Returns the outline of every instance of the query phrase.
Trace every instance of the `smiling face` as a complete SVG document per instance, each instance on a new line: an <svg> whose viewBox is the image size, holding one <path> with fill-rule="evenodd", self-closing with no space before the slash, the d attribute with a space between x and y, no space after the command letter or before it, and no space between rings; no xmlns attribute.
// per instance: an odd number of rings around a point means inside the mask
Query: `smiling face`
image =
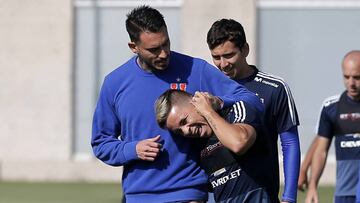
<svg viewBox="0 0 360 203"><path fill-rule="evenodd" d="M225 42L215 47L214 49L210 50L214 64L226 75L232 79L238 79L244 77L248 68L248 65L246 61L246 58L249 52L248 45L246 42L241 48L236 47L236 46L233 42L229 41L225 41Z"/></svg>
<svg viewBox="0 0 360 203"><path fill-rule="evenodd" d="M146 70L151 72L155 70L165 70L168 66L170 58L170 42L166 26L164 27L158 32L151 32L149 31L141 32L138 42L130 42L129 45L130 49L136 54L138 55L138 61L141 67Z"/></svg>
<svg viewBox="0 0 360 203"><path fill-rule="evenodd" d="M171 109L168 115L166 122L166 128L175 133L187 137L210 137L213 132L204 117L203 117L197 112L192 104L188 101L180 104L174 105Z"/></svg>

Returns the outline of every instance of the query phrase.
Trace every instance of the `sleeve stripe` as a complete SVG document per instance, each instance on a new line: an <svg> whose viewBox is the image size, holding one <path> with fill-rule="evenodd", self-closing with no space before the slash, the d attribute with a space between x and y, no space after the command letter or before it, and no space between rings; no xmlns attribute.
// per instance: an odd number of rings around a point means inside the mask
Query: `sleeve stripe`
<svg viewBox="0 0 360 203"><path fill-rule="evenodd" d="M241 107L243 114L243 118L242 116L241 122L244 122L246 117L246 111L243 101L240 101Z"/></svg>
<svg viewBox="0 0 360 203"><path fill-rule="evenodd" d="M295 103L293 98L289 87L285 81L281 78L277 76L272 75L262 72L259 71L258 74L261 77L272 80L276 81L282 84L283 85L287 95L288 99L288 105L290 112L290 114L293 124L297 124L298 122L295 115Z"/></svg>
<svg viewBox="0 0 360 203"><path fill-rule="evenodd" d="M239 101L241 102L236 102L233 106L233 107L235 114L235 118L233 123L235 123L244 122L244 121L246 117L246 111L245 106L243 102L244 101Z"/></svg>
<svg viewBox="0 0 360 203"><path fill-rule="evenodd" d="M340 95L336 95L329 97L324 100L321 106L320 110L318 114L318 117L315 128L315 134L319 134L319 130L321 117L321 114L324 108L330 105L339 101L340 97Z"/></svg>

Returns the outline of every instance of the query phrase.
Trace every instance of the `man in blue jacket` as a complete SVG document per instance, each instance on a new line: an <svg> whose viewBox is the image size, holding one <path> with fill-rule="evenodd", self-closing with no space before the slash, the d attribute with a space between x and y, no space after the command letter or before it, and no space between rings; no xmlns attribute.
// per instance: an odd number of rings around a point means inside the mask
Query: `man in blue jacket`
<svg viewBox="0 0 360 203"><path fill-rule="evenodd" d="M154 110L154 102L166 89L179 89L193 94L196 91L206 91L219 97L212 97L212 101L218 106L228 106L240 100L246 101L256 109L262 111L263 107L258 97L242 86L224 76L220 71L203 60L184 55L170 50L170 42L164 18L160 12L148 6L141 6L134 9L127 15L126 28L130 38L128 45L135 56L106 76L102 85L93 119L93 126L91 143L96 157L107 164L114 166L124 166L122 184L125 197L128 203L137 202L157 203L162 202L204 202L207 198L207 176L198 164L198 156L200 149L197 150L196 144L180 136L171 136L170 132L159 128L156 122Z"/></svg>

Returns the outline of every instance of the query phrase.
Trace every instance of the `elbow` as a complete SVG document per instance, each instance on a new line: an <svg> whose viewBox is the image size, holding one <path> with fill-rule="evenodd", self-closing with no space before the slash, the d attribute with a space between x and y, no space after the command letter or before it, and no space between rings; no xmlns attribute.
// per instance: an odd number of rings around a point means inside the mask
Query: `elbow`
<svg viewBox="0 0 360 203"><path fill-rule="evenodd" d="M238 155L242 155L246 153L251 147L254 143L256 139L256 134L254 134L250 136L240 141L240 139L238 142L234 142L234 143L230 150L233 152Z"/></svg>
<svg viewBox="0 0 360 203"><path fill-rule="evenodd" d="M93 153L96 158L106 164L112 166L116 167L117 166L121 166L123 163L116 161L115 157L113 157L114 155L110 153L105 153L107 152L102 151L102 149L98 147L94 147L96 148L93 148Z"/></svg>
<svg viewBox="0 0 360 203"><path fill-rule="evenodd" d="M102 160L103 156L103 155L99 147L97 146L93 146L92 148L93 154L97 159Z"/></svg>
<svg viewBox="0 0 360 203"><path fill-rule="evenodd" d="M97 158L101 157L101 149L100 145L102 145L97 141L99 140L93 139L91 141L91 146L94 156Z"/></svg>
<svg viewBox="0 0 360 203"><path fill-rule="evenodd" d="M246 154L244 153L248 150L244 148L246 147L238 146L236 146L232 148L231 151L237 155L241 155Z"/></svg>

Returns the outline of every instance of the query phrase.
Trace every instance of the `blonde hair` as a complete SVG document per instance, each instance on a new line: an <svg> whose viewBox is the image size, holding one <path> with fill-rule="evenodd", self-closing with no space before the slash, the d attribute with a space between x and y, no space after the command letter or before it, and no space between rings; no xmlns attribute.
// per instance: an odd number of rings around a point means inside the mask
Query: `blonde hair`
<svg viewBox="0 0 360 203"><path fill-rule="evenodd" d="M177 104L181 103L185 100L186 101L188 100L185 98L192 99L192 95L191 94L181 90L173 89L169 89L159 96L155 103L155 108L156 120L159 126L164 129L166 128L166 122L169 114L173 106Z"/></svg>

